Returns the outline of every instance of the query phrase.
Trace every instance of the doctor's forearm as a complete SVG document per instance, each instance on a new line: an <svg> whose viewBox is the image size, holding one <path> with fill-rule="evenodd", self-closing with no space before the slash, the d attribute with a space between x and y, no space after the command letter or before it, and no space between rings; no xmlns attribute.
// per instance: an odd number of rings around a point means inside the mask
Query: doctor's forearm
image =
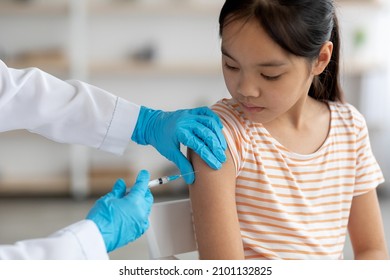
<svg viewBox="0 0 390 280"><path fill-rule="evenodd" d="M1 83L0 88L0 132L19 129L25 129L61 143L79 144L119 154L123 152L131 138L139 112L139 106L126 101L94 86L78 81L63 81L36 68L22 69L20 70L9 68L0 60Z"/></svg>
<svg viewBox="0 0 390 280"><path fill-rule="evenodd" d="M108 258L104 241L97 227L92 221L86 220L82 220L58 231L47 237L20 241L12 245L0 245L0 260L28 260L26 259L35 260L81 260L85 259L94 260L107 260Z"/></svg>

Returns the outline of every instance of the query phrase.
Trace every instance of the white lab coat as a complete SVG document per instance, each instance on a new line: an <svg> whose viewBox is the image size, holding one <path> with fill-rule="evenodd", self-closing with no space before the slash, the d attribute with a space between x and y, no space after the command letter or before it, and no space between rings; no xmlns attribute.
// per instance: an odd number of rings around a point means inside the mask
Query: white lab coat
<svg viewBox="0 0 390 280"><path fill-rule="evenodd" d="M25 129L33 133L39 134L55 141L63 143L80 144L118 154L122 154L131 138L138 116L140 107L94 86L78 81L63 81L35 68L19 70L8 68L0 59L0 132L19 129ZM46 238L22 241L18 242L13 245L0 245L0 259L108 259L103 239L97 227L92 221L84 220L67 227Z"/></svg>

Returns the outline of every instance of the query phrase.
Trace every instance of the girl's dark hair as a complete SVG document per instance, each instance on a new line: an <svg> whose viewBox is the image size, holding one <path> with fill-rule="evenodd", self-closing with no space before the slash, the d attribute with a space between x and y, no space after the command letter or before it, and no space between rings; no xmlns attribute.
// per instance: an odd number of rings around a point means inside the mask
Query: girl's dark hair
<svg viewBox="0 0 390 280"><path fill-rule="evenodd" d="M328 65L321 75L315 77L309 91L309 95L314 98L322 101L326 100L343 102L343 93L340 86L339 69L340 43L339 28L333 0L227 0L222 8L219 19L220 31L221 36L226 25L235 20L242 20L247 21L253 19L257 20L271 38L286 51L295 55L306 58L311 61L317 58L323 45L327 41L333 42L333 51L331 59Z"/></svg>

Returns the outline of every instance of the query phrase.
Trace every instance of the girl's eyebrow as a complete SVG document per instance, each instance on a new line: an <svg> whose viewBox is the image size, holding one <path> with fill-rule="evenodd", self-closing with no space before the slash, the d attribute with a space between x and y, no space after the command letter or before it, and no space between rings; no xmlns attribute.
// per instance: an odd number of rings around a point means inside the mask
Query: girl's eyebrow
<svg viewBox="0 0 390 280"><path fill-rule="evenodd" d="M265 62L256 64L256 66L261 67L281 67L286 65L288 64L284 62L279 60L272 60ZM222 46L221 48L221 53L225 56L226 56L231 59L235 61L237 61L234 57L227 52Z"/></svg>
<svg viewBox="0 0 390 280"><path fill-rule="evenodd" d="M235 61L237 60L233 58L235 57L232 57L222 46L221 48L221 53L226 56Z"/></svg>

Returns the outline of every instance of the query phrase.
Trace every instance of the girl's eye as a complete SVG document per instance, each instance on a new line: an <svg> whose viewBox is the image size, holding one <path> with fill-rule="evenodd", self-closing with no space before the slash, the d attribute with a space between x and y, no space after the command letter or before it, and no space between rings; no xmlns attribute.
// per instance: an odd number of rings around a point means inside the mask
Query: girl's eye
<svg viewBox="0 0 390 280"><path fill-rule="evenodd" d="M238 68L230 65L226 63L225 62L225 67L229 70L235 71L240 70Z"/></svg>
<svg viewBox="0 0 390 280"><path fill-rule="evenodd" d="M260 75L265 79L269 81L273 81L277 80L282 76L280 75L272 76L268 76L263 74Z"/></svg>

